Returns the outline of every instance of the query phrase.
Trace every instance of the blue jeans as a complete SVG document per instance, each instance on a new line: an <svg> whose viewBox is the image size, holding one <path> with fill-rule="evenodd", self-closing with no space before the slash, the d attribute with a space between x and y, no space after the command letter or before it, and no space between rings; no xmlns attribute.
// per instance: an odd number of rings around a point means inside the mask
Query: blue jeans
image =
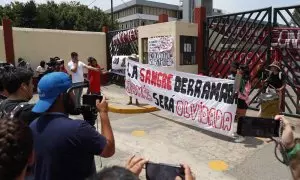
<svg viewBox="0 0 300 180"><path fill-rule="evenodd" d="M81 106L81 97L83 90L83 88L76 88L75 90L74 88L75 102L75 107L78 108ZM76 85L76 83L73 84Z"/></svg>

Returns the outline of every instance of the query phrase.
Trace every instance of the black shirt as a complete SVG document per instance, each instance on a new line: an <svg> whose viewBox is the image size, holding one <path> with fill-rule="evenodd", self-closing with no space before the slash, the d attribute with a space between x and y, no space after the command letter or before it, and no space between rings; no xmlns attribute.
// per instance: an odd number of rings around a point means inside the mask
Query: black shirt
<svg viewBox="0 0 300 180"><path fill-rule="evenodd" d="M1 94L0 95L0 100L4 100L8 98L7 97Z"/></svg>
<svg viewBox="0 0 300 180"><path fill-rule="evenodd" d="M281 72L276 75L272 73L272 75L271 73L268 81L267 81L269 86L272 87L276 88L277 89L281 88L284 84L285 78L284 74L282 74Z"/></svg>
<svg viewBox="0 0 300 180"><path fill-rule="evenodd" d="M67 115L60 113L46 113L39 118L33 121L30 125L30 127L33 133L34 141L34 148L36 157L35 162L35 167L34 172L35 180L83 180L97 172L96 169L94 159L94 155L100 155L106 144L106 138L97 132L96 129L85 121L81 120L73 120L67 117Z"/></svg>
<svg viewBox="0 0 300 180"><path fill-rule="evenodd" d="M7 113L9 113L13 111L15 107L16 107L20 104L23 103L24 105L20 110L16 112L15 117L16 118L20 120L21 120L25 121L28 125L35 119L41 115L33 112L32 111L33 106L34 108L34 104L27 104L25 100L13 100L7 99L3 101L0 106L0 111L4 111Z"/></svg>

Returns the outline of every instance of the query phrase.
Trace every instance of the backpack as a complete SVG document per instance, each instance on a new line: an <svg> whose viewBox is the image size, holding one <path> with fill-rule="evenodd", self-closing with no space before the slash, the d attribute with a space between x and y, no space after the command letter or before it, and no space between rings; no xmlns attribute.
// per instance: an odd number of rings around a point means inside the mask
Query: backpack
<svg viewBox="0 0 300 180"><path fill-rule="evenodd" d="M12 111L9 112L5 110L5 100L2 100L0 103L0 117L3 118L5 117L11 119L18 118L18 117L20 114L23 108L27 105L28 105L28 102L25 102L19 103L14 107Z"/></svg>

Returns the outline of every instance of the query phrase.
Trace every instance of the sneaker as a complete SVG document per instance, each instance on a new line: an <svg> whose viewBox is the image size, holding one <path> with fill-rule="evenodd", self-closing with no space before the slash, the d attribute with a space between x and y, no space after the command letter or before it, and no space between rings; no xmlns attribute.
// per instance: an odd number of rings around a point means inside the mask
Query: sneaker
<svg viewBox="0 0 300 180"><path fill-rule="evenodd" d="M242 136L237 136L234 140L234 142L239 143L246 141L244 140L246 139Z"/></svg>

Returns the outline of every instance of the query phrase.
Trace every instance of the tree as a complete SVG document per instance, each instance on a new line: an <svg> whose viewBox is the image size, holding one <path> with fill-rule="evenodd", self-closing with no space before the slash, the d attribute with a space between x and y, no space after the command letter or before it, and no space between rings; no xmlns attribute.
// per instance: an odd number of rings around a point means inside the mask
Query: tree
<svg viewBox="0 0 300 180"><path fill-rule="evenodd" d="M111 23L109 15L104 13L102 10L96 7L88 8L88 6L80 4L79 2L73 2L67 3L65 2L58 4L52 1L48 1L47 3L37 5L33 0L26 3L18 2L14 2L10 4L4 6L0 6L0 18L6 17L10 18L13 22L13 26L20 27L40 28L53 29L73 30L84 31L100 31L103 26L107 26L111 29L115 29L118 27L118 23L116 21Z"/></svg>

